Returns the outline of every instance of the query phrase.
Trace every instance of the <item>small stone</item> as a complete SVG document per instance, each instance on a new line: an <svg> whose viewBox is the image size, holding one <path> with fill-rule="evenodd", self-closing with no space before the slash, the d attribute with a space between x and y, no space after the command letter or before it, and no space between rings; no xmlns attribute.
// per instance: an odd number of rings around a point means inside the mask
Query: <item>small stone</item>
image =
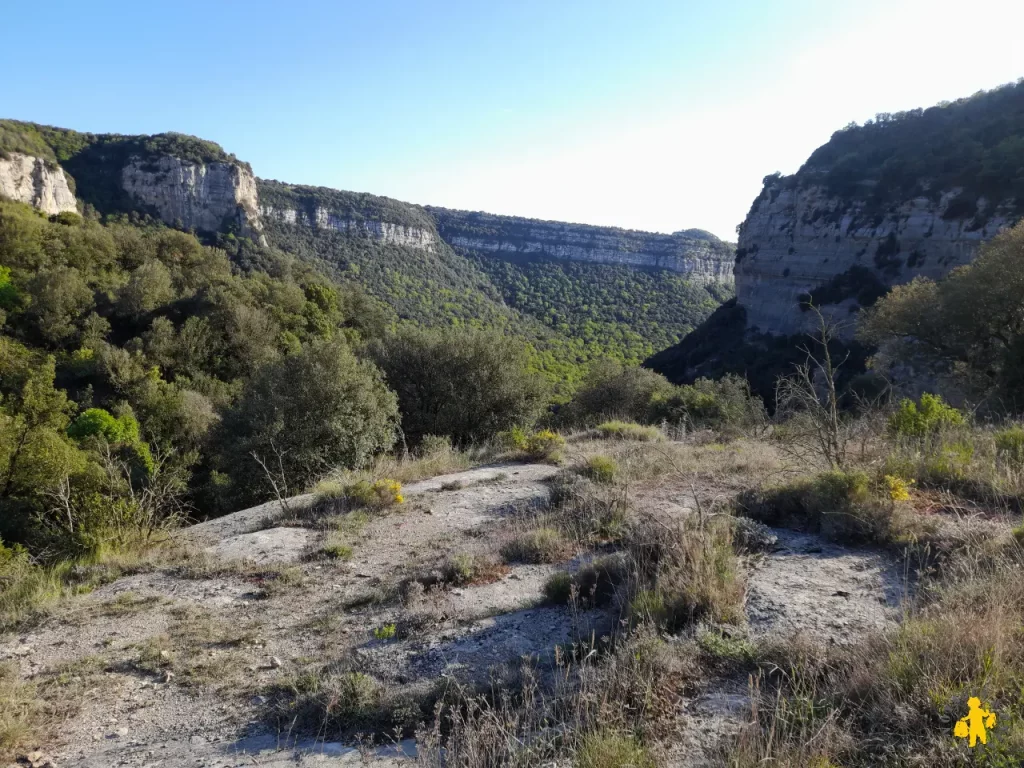
<svg viewBox="0 0 1024 768"><path fill-rule="evenodd" d="M280 658L273 655L270 659L270 667L275 669L280 668L284 665L283 664Z"/></svg>
<svg viewBox="0 0 1024 768"><path fill-rule="evenodd" d="M161 660L166 660L170 659L170 653L166 650L161 650L159 656Z"/></svg>

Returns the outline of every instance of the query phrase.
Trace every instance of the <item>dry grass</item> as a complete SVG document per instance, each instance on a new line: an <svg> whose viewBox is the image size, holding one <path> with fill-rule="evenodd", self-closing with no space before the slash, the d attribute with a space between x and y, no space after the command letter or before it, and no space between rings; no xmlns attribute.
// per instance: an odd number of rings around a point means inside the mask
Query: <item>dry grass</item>
<svg viewBox="0 0 1024 768"><path fill-rule="evenodd" d="M476 768L480 766L532 766L569 759L576 765L624 768L631 763L615 762L623 758L638 760L637 767L652 766L646 745L672 733L676 709L676 692L696 672L687 646L666 643L646 630L621 641L604 654L582 647L576 653L559 655L554 676L544 679L526 665L513 678L497 679L489 692L452 691L440 702L432 722L418 733L418 764L432 768Z"/></svg>
<svg viewBox="0 0 1024 768"><path fill-rule="evenodd" d="M433 442L421 453L401 456L385 455L377 457L370 468L362 470L343 471L332 473L320 481L345 485L360 481L373 482L387 478L406 484L420 480L463 471L490 459L493 452L489 447L472 448L465 450L457 450L443 440Z"/></svg>
<svg viewBox="0 0 1024 768"><path fill-rule="evenodd" d="M601 437L606 439L613 438L645 442L659 442L665 440L665 435L656 427L621 421L608 421L597 426L594 431Z"/></svg>
<svg viewBox="0 0 1024 768"><path fill-rule="evenodd" d="M86 692L94 694L102 691L105 679L102 673L107 667L107 661L99 656L93 655L60 664L29 681L20 678L15 663L0 664L0 760L11 759L29 749L56 737L62 725L79 711Z"/></svg>
<svg viewBox="0 0 1024 768"><path fill-rule="evenodd" d="M508 562L535 563L553 563L560 562L572 556L575 548L557 528L543 526L515 536L501 548L501 554Z"/></svg>
<svg viewBox="0 0 1024 768"><path fill-rule="evenodd" d="M259 624L221 618L207 610L190 606L183 606L170 611L171 620L166 633L151 637L136 646L137 654L131 665L134 669L148 673L159 679L172 679L176 683L192 686L211 687L220 692L245 689L250 685L244 667L251 665L253 653L263 646Z"/></svg>

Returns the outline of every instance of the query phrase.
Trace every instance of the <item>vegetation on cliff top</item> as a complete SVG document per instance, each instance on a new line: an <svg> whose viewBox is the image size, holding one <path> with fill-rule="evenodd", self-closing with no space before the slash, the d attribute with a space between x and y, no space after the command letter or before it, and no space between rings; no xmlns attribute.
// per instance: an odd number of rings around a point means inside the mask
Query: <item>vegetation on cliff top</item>
<svg viewBox="0 0 1024 768"><path fill-rule="evenodd" d="M801 169L787 181L797 185L824 184L830 193L844 200L863 203L869 211L883 213L890 207L919 196L935 198L957 187L964 191L944 213L949 218L972 219L978 211L978 199L984 197L990 206L982 214L989 215L994 204L1010 203L1015 213L1024 213L1024 80L929 108L882 114L862 125L852 124L834 133L829 142L815 150ZM778 183L778 177L768 177L769 184Z"/></svg>
<svg viewBox="0 0 1024 768"><path fill-rule="evenodd" d="M384 222L428 231L432 234L435 230L434 221L422 207L381 196L338 190L332 188L289 184L272 180L259 179L258 192L261 206L269 206L277 210L292 209L306 214L311 220L315 220L314 212L318 208L325 209L343 220Z"/></svg>

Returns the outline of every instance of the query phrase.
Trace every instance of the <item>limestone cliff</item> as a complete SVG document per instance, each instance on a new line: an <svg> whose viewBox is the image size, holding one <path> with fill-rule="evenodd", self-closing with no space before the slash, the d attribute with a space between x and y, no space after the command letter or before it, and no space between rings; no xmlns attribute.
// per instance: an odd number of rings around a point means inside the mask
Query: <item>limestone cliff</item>
<svg viewBox="0 0 1024 768"><path fill-rule="evenodd" d="M75 197L61 168L40 158L17 153L8 153L6 157L0 155L0 195L17 201L29 204L50 215L65 212L73 212L77 210Z"/></svg>
<svg viewBox="0 0 1024 768"><path fill-rule="evenodd" d="M814 151L798 172L790 176L769 175L740 228L735 267L736 298L678 344L651 357L645 364L680 384L698 377L737 373L745 375L762 395L771 397L777 376L791 371L815 319L811 304L841 323L843 340L853 357L847 369L854 373L872 351L853 342L859 309L872 305L892 287L920 276L937 280L974 258L983 242L1024 216L1024 85L1023 81L926 109L879 115L862 125L852 124L834 133L829 141Z"/></svg>
<svg viewBox="0 0 1024 768"><path fill-rule="evenodd" d="M848 335L853 329L853 315L861 306L869 304L895 284L907 282L919 275L937 280L957 266L970 262L980 244L1016 219L1007 204L995 205L982 200L971 217L957 217L963 190L956 187L941 194L937 200L922 196L904 201L879 217L869 213L864 202L843 200L819 185L802 186L784 178L770 177L741 227L735 268L737 303L745 309L748 328L775 335L789 335L810 331L813 315L805 310L808 299L846 325Z"/></svg>
<svg viewBox="0 0 1024 768"><path fill-rule="evenodd" d="M664 269L692 276L695 282L729 284L733 282L733 246L702 230L687 230L670 235L587 225L548 221L427 207L436 220L441 237L454 247L481 253L492 253L515 257L541 257Z"/></svg>
<svg viewBox="0 0 1024 768"><path fill-rule="evenodd" d="M152 158L131 157L121 171L123 190L143 204L152 207L163 221L202 231L238 231L241 235L259 237L262 227L255 177L248 168L238 163L212 162L195 162L168 155Z"/></svg>
<svg viewBox="0 0 1024 768"><path fill-rule="evenodd" d="M434 253L438 246L438 235L432 220L421 207L384 197L311 186L285 184L277 181L259 180L261 213L267 220L282 224L334 231L356 237L365 237L390 245L403 246Z"/></svg>

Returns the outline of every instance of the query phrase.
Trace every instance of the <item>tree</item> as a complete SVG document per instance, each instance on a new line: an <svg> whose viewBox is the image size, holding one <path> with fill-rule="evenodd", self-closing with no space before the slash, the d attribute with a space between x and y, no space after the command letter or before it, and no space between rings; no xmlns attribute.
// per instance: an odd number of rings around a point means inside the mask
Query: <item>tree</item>
<svg viewBox="0 0 1024 768"><path fill-rule="evenodd" d="M920 278L895 288L862 316L859 331L860 338L874 344L890 346L889 354L903 358L912 355L925 361L937 372L953 372L968 389L980 395L1000 394L1016 409L1024 407L1020 394L1024 379L1024 221L984 245L973 263L954 270L938 282Z"/></svg>
<svg viewBox="0 0 1024 768"><path fill-rule="evenodd" d="M676 392L676 388L663 376L647 369L636 367L625 367L615 363L605 362L593 366L578 393L565 410L564 418L568 421L581 424L592 425L609 418L616 417L642 423L649 420L652 404L656 401L668 401Z"/></svg>
<svg viewBox="0 0 1024 768"><path fill-rule="evenodd" d="M274 473L286 479L291 489L305 489L319 476L336 467L361 467L374 455L393 446L398 420L396 396L388 390L379 371L370 362L358 360L343 341L319 341L260 370L244 389L237 403L227 411L214 436L218 449L215 465L233 481L230 496L233 503L249 503L265 497L271 492L269 479L260 464L274 467Z"/></svg>
<svg viewBox="0 0 1024 768"><path fill-rule="evenodd" d="M426 435L447 435L454 443L464 445L486 439L501 431L534 423L543 402L545 391L540 377L527 371L528 355L525 344L496 332L461 330L431 331L406 328L373 346L372 353L398 397L405 437L415 445Z"/></svg>
<svg viewBox="0 0 1024 768"><path fill-rule="evenodd" d="M848 354L839 360L834 359L832 345L840 329L816 307L810 306L818 321L818 329L813 338L817 349L813 352L809 346L801 347L806 356L805 361L796 365L794 374L778 378L776 392L776 418L782 422L779 433L783 450L804 463L820 457L832 469L845 469L847 462L848 447L852 438L853 417L842 409L837 384L840 369L848 359Z"/></svg>

